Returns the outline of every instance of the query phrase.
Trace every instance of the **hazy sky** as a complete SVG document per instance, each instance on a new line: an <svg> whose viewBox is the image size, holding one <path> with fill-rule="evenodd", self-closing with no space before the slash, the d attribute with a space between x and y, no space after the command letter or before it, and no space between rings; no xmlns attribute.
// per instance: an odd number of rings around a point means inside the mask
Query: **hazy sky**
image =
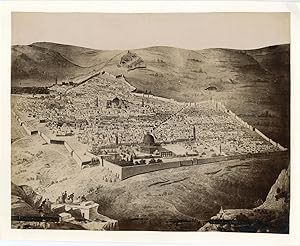
<svg viewBox="0 0 300 246"><path fill-rule="evenodd" d="M110 14L88 13L24 13L12 13L12 44L30 44L34 42L43 41L61 43L81 46L99 49L130 49L160 45L177 47L191 49L200 49L214 47L221 47L241 49L249 49L290 42L290 22L288 13L221 13L169 14Z"/></svg>

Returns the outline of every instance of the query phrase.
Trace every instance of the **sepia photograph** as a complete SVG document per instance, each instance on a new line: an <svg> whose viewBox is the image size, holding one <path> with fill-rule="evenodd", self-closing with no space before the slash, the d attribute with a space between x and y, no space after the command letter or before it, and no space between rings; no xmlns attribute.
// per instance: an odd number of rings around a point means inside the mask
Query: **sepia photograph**
<svg viewBox="0 0 300 246"><path fill-rule="evenodd" d="M118 231L152 231L195 232L202 234L209 232L235 232L288 234L290 230L290 77L290 12L142 13L113 13L11 12L11 176L11 229Z"/></svg>

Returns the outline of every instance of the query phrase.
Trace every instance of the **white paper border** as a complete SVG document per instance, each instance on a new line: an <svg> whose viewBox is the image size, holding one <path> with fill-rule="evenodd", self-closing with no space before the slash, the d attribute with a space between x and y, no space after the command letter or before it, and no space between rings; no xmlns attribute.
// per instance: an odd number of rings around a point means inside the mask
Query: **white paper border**
<svg viewBox="0 0 300 246"><path fill-rule="evenodd" d="M213 245L241 244L246 245L260 244L281 245L300 245L300 239L298 231L300 231L299 214L300 197L299 190L300 165L299 152L296 152L296 145L299 149L299 129L295 126L299 125L299 110L295 105L300 105L299 101L300 91L299 55L300 25L300 3L273 2L233 1L203 1L199 2L193 1L115 1L14 1L0 2L0 31L1 35L0 44L1 51L0 56L1 99L0 144L1 157L0 170L0 192L1 196L0 211L0 239L15 240L43 240L76 241L129 242L160 243L206 244ZM11 27L10 22L11 12L83 12L124 13L179 13L214 12L291 12L291 18L291 133L291 198L290 235L274 234L242 233L229 233L209 232L205 233L189 232L127 232L123 231L113 232L83 231L51 230L17 230L10 229L10 115L10 69ZM298 63L298 71L295 67Z"/></svg>

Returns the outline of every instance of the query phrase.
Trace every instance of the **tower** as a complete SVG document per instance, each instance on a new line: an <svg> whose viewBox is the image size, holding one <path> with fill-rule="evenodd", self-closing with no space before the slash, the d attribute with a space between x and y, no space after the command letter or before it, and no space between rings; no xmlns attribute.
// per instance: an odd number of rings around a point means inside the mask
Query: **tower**
<svg viewBox="0 0 300 246"><path fill-rule="evenodd" d="M118 145L119 143L118 135L116 133L115 138L115 144Z"/></svg>
<svg viewBox="0 0 300 246"><path fill-rule="evenodd" d="M96 107L99 107L99 99L97 95L96 100Z"/></svg>
<svg viewBox="0 0 300 246"><path fill-rule="evenodd" d="M143 93L142 102L142 107L144 107L144 95Z"/></svg>
<svg viewBox="0 0 300 246"><path fill-rule="evenodd" d="M193 128L193 139L196 140L196 130L194 125Z"/></svg>

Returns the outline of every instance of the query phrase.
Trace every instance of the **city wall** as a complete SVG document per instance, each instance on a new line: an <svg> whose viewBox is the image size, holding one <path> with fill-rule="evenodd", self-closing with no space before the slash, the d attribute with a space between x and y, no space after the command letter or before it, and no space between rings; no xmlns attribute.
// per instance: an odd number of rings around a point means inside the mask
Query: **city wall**
<svg viewBox="0 0 300 246"><path fill-rule="evenodd" d="M36 131L32 131L28 128L24 122L22 122L21 125L28 135L32 135L35 134Z"/></svg>
<svg viewBox="0 0 300 246"><path fill-rule="evenodd" d="M149 98L162 101L171 103L175 103L179 105L185 105L188 103L184 102L179 102L173 99L166 98L152 95L153 94L144 94L140 93L132 92L133 95L140 97Z"/></svg>
<svg viewBox="0 0 300 246"><path fill-rule="evenodd" d="M285 151L281 151L277 152L263 153L242 154L231 156L220 156L208 158L196 158L189 160L179 160L171 162L167 162L148 164L122 167L107 161L103 159L103 167L107 168L121 180L123 180L137 175L166 169L183 167L195 165L202 165L206 164L219 162L233 160L244 160L248 158L257 158L266 156L266 155L274 157L278 156L278 157L286 155L288 153Z"/></svg>
<svg viewBox="0 0 300 246"><path fill-rule="evenodd" d="M123 179L122 176L122 171L123 167L119 166L108 161L103 159L103 167L104 167L108 169L114 174L115 174L116 177L122 180Z"/></svg>
<svg viewBox="0 0 300 246"><path fill-rule="evenodd" d="M68 144L65 140L64 145L69 153L72 154L73 150L74 151L69 144Z"/></svg>
<svg viewBox="0 0 300 246"><path fill-rule="evenodd" d="M144 165L140 165L132 166L122 167L122 173L121 178L122 180L140 174L156 171L166 169L172 168L176 168L180 167L180 162L176 161L174 162L156 163Z"/></svg>
<svg viewBox="0 0 300 246"><path fill-rule="evenodd" d="M275 146L281 150L281 151L285 151L288 149L284 147L270 138L268 137L256 128L250 125L230 110L226 108L224 104L220 102L218 102L212 99L211 102L215 105L216 109L218 109L228 114L236 119L239 123L252 131L256 132L258 135L268 142L274 146Z"/></svg>
<svg viewBox="0 0 300 246"><path fill-rule="evenodd" d="M72 157L75 161L80 167L81 169L83 165L83 162L79 156L75 151L72 151L71 154Z"/></svg>
<svg viewBox="0 0 300 246"><path fill-rule="evenodd" d="M83 76L79 76L75 78L73 78L73 82L77 84L78 85L82 84L91 79L101 74L99 73L101 72L94 72L94 73Z"/></svg>
<svg viewBox="0 0 300 246"><path fill-rule="evenodd" d="M43 133L39 131L39 135L46 141L46 143L50 144L51 143L51 139L46 135Z"/></svg>

